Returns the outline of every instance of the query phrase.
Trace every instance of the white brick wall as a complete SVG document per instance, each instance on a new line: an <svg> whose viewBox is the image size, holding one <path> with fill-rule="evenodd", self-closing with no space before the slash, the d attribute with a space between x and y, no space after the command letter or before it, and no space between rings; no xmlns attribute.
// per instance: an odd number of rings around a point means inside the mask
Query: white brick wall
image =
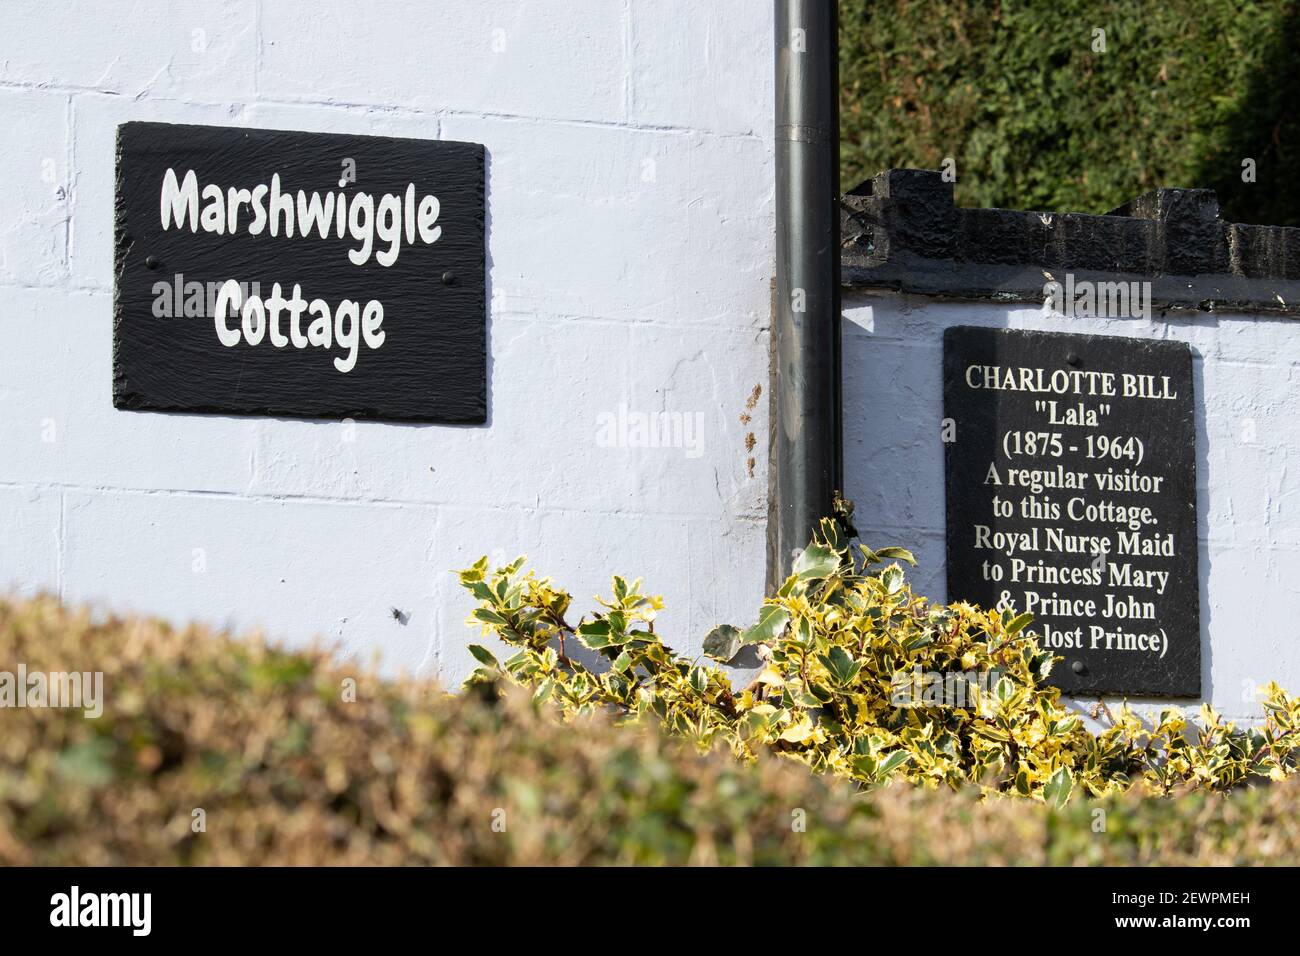
<svg viewBox="0 0 1300 956"><path fill-rule="evenodd" d="M1259 718L1262 714L1253 688L1274 678L1292 693L1300 689L1300 494L1291 462L1300 443L1300 324L1294 319L1230 315L1153 314L1152 319L1068 319L1039 307L949 302L885 293L845 297L844 379L847 492L857 502L857 525L869 543L910 545L921 564L912 577L919 590L936 598L944 596L944 468L942 439L942 331L953 324L1171 339L1188 342L1192 348L1196 422L1203 687L1204 697L1229 718Z"/></svg>
<svg viewBox="0 0 1300 956"><path fill-rule="evenodd" d="M0 588L247 628L301 643L318 634L358 654L455 682L469 669L467 602L449 572L486 552L503 561L523 551L585 604L615 570L642 576L668 599L663 632L690 653L715 622L748 623L762 592L767 395L741 424L754 385L767 386L768 283L772 270L771 22L762 4L682 1L320 3L303 0L113 4L9 0L0 44L0 120L9 131L0 214ZM470 428L129 413L111 407L113 147L116 126L131 119L474 140L489 148L490 427ZM1287 457L1300 445L1300 324L1287 320L1221 316L1089 323L1088 331L1186 339L1195 349L1206 696L1230 717L1258 714L1244 687L1272 677L1300 689L1300 496ZM881 295L848 297L845 350L847 488L869 540L916 548L918 588L943 597L943 467L938 431L942 329L955 323L1078 331L1039 309ZM598 417L620 409L702 416L702 451L600 447Z"/></svg>
<svg viewBox="0 0 1300 956"><path fill-rule="evenodd" d="M749 622L762 593L766 471L766 394L743 425L746 398L767 380L768 284L772 269L771 25L769 8L737 0L355 2L340 0L193 0L131 4L6 0L0 43L0 122L9 132L0 211L0 588L54 591L73 601L251 628L300 643L318 634L361 656L456 682L469 668L466 599L448 572L486 552L504 560L524 551L586 606L614 570L641 576L669 600L662 631L690 652L715 622ZM128 413L111 407L113 147L116 126L130 119L475 140L489 149L490 427L469 428ZM703 416L702 451L599 447L597 419L620 408Z"/></svg>

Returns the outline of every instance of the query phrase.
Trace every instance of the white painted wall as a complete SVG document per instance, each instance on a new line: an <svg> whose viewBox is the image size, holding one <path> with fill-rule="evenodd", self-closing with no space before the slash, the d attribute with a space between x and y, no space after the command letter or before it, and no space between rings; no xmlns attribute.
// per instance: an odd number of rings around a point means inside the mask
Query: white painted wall
<svg viewBox="0 0 1300 956"><path fill-rule="evenodd" d="M0 211L0 588L55 591L71 601L249 628L301 643L316 634L397 668L458 680L469 669L467 601L449 572L486 552L503 561L523 551L585 604L615 570L642 576L669 600L662 633L688 653L715 622L749 623L763 589L767 397L746 410L754 386L766 386L772 235L771 10L740 0L356 2L297 0L119 4L5 0L0 45L0 123L8 132ZM110 404L114 128L129 119L474 140L489 149L490 427L468 428L131 413ZM1185 339L1195 350L1205 687L1215 705L1234 718L1258 713L1244 688L1272 677L1300 690L1300 497L1288 457L1300 443L1300 325L1291 320L1200 316L1165 320L1090 322L1087 331ZM942 329L955 323L1079 331L1079 324L1031 308L861 295L846 299L845 367L847 487L868 540L916 548L918 589L943 597L943 469L940 436ZM599 424L621 410L702 416L699 450L603 447ZM1257 441L1242 440L1253 418Z"/></svg>
<svg viewBox="0 0 1300 956"><path fill-rule="evenodd" d="M771 8L739 0L478 0L354 2L350 0L159 0L136 4L5 0L0 38L0 125L7 131L0 217L0 589L57 592L70 601L252 628L298 642L318 634L364 656L377 651L386 665L457 680L471 667L463 621L471 605L449 572L486 552L505 561L524 551L586 606L613 571L642 576L669 600L661 632L690 653L714 623L751 621L762 593L766 500L766 394L742 424L753 387L766 384L772 232ZM117 412L111 405L112 229L115 127L130 119L479 141L489 150L490 427L469 428ZM702 422L699 450L602 447L599 423L620 410L680 413Z"/></svg>
<svg viewBox="0 0 1300 956"><path fill-rule="evenodd" d="M1295 319L1153 312L1152 319L1069 319L1040 307L940 301L923 297L859 293L845 298L844 372L847 491L857 504L857 525L869 543L902 544L914 548L920 564L912 579L919 592L944 597L944 466L940 427L942 416L942 335L947 326L965 325L1172 339L1189 343L1193 353L1201 597L1203 694L1226 717L1245 719L1263 716L1253 688L1274 678L1291 692L1300 691L1300 490L1292 456L1300 445L1300 324Z"/></svg>

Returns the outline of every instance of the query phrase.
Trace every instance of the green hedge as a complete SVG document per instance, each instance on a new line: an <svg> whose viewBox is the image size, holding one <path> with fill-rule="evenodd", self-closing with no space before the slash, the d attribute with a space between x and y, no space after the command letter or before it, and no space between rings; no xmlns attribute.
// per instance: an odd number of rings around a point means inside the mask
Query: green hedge
<svg viewBox="0 0 1300 956"><path fill-rule="evenodd" d="M318 653L289 653L249 641L137 619L96 622L46 600L0 603L0 671L104 670L106 704L98 720L67 709L0 709L0 864L352 864L809 863L818 864L1293 863L1300 851L1300 787L1294 781L1224 796L1196 794L1170 799L1076 800L1060 811L1035 803L897 786L866 796L777 758L742 764L724 753L700 755L679 741L591 718L564 725L520 696L446 695L431 685L358 678L355 701L344 700L353 671Z"/></svg>
<svg viewBox="0 0 1300 956"><path fill-rule="evenodd" d="M845 189L890 166L939 168L946 156L957 160L956 198L961 205L1102 213L1153 187L1214 187L1228 221L1300 225L1300 44L1300 5L1291 0L1164 0L965 2L961 0L841 0L842 179ZM1243 184L1241 163L1247 157L1257 162L1257 182ZM1093 52L1094 29L1105 29L1106 53Z"/></svg>

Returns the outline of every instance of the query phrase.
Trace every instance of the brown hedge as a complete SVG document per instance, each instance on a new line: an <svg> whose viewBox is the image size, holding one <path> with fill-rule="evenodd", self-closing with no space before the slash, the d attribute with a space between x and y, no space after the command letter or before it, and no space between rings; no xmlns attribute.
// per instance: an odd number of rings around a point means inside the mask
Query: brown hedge
<svg viewBox="0 0 1300 956"><path fill-rule="evenodd" d="M1033 802L977 801L975 794L894 786L866 797L787 762L740 763L722 752L704 755L655 733L592 719L564 724L518 695L449 695L429 683L383 681L339 663L323 651L289 652L247 639L138 618L98 620L45 599L0 602L0 671L103 671L106 704L98 720L69 709L0 708L0 864L615 864L619 863L898 864L1291 864L1300 858L1300 787L1295 780L1223 796L1201 793L1163 799L1128 796L1101 801L1074 800L1061 812ZM355 702L345 700L348 679L356 680ZM203 810L204 830L195 833L196 810Z"/></svg>

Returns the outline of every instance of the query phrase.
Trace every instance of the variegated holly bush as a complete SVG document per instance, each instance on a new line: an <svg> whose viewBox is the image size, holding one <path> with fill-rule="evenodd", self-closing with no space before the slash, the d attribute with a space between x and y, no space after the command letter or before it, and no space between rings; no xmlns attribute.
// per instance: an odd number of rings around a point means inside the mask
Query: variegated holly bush
<svg viewBox="0 0 1300 956"><path fill-rule="evenodd" d="M768 749L868 787L899 778L933 787L966 785L1063 804L1075 793L1100 795L1137 786L1163 794L1190 786L1226 790L1250 781L1279 779L1295 771L1300 750L1300 702L1272 684L1263 689L1265 720L1260 726L1237 728L1204 705L1198 724L1189 726L1181 709L1169 708L1147 723L1125 705L1112 715L1102 704L1094 716L1109 723L1100 733L1090 730L1080 713L1062 706L1059 690L1045 683L1056 657L1038 646L1029 614L980 609L964 602L939 606L912 592L900 563L916 563L905 549L852 546L846 522L827 519L778 592L763 603L756 623L745 631L726 625L714 629L703 642L706 655L725 662L752 644L763 667L752 682L738 690L721 667L674 653L654 630L662 598L642 592L642 582L615 576L599 611L571 622L571 595L524 568L524 558L491 570L485 557L458 575L479 603L470 621L516 650L503 663L479 644L469 648L481 665L466 683L472 686L507 681L533 688L535 699L554 701L568 716L609 708L628 721L650 719L706 749L724 745L745 759Z"/></svg>

